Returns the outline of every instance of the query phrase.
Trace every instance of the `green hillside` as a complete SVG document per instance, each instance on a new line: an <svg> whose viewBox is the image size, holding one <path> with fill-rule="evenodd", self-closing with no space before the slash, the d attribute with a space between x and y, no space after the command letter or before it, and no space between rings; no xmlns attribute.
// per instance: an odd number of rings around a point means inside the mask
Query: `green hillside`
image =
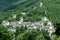
<svg viewBox="0 0 60 40"><path fill-rule="evenodd" d="M32 5L36 4L39 0L0 0L0 11L5 11L11 9L18 9L20 7L24 7L28 6L32 4Z"/></svg>
<svg viewBox="0 0 60 40"><path fill-rule="evenodd" d="M49 1L45 0L12 0L14 1L10 0L11 1L5 0L0 0L0 11L6 11L11 10L15 10L20 11L17 9L21 9L21 7L23 11L24 10L23 7L25 7L26 11L29 11L26 9L29 9L30 8L32 11L32 8L29 7L34 7L35 5L37 8L37 4L38 6L40 2L43 1L44 6L47 13L46 16L52 21L56 23L56 22L59 23L60 23L59 19L60 21L60 15L59 17L60 13L60 1L58 0L47 0ZM44 10L43 9L43 11L44 11Z"/></svg>
<svg viewBox="0 0 60 40"><path fill-rule="evenodd" d="M5 9L10 8L10 7L21 3L27 0L0 0L0 11L4 11Z"/></svg>
<svg viewBox="0 0 60 40"><path fill-rule="evenodd" d="M56 40L60 40L60 0L0 0L0 40L54 40L52 39ZM32 28L34 25L34 28L32 29L30 29L24 25L26 24L22 22L20 22L20 18L22 18L23 21L28 23L26 25ZM43 21L40 20L44 17L45 17L49 18L47 20L49 21L44 20L46 21L41 20ZM36 25L37 22L38 25ZM41 26L42 29L40 29ZM46 30L47 28L49 30ZM55 31L55 32L52 31L56 30ZM7 26L2 26L5 25ZM38 27L40 28L35 28ZM6 20L6 24L5 22ZM31 25L30 23L31 21ZM44 29L45 27L46 29ZM19 26L16 26L17 25ZM14 31L16 32L13 32Z"/></svg>

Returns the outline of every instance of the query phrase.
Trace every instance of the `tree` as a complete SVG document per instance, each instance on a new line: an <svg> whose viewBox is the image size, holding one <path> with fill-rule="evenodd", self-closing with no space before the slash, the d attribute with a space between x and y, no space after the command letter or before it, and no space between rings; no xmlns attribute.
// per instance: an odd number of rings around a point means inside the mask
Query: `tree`
<svg viewBox="0 0 60 40"><path fill-rule="evenodd" d="M43 32L37 29L33 29L31 30L27 30L23 33L22 33L17 36L17 40L50 40L48 34L47 35L45 31ZM45 32L45 33L44 34L44 32Z"/></svg>
<svg viewBox="0 0 60 40"><path fill-rule="evenodd" d="M6 28L2 25L0 25L0 40L12 40L13 38L14 33L13 33L7 30L9 29Z"/></svg>

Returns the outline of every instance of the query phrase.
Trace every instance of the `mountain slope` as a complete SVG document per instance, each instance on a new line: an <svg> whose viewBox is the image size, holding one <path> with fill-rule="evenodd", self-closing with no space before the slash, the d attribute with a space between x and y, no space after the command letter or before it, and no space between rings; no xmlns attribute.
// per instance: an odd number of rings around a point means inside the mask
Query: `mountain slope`
<svg viewBox="0 0 60 40"><path fill-rule="evenodd" d="M25 7L31 5L33 5L35 2L35 4L40 0L0 0L0 11L2 11L12 9L16 9L20 7Z"/></svg>
<svg viewBox="0 0 60 40"><path fill-rule="evenodd" d="M0 11L15 10L16 8L16 10L22 7L29 8L27 7L31 7L31 5L35 6L40 4L37 3L40 3L40 1L42 1L44 5L46 12L47 12L46 15L51 21L55 22L60 23L60 0L0 0ZM41 11L39 9L39 8L35 11L39 12L37 10ZM20 11L19 9L18 11ZM24 9L23 8L23 10L24 10Z"/></svg>

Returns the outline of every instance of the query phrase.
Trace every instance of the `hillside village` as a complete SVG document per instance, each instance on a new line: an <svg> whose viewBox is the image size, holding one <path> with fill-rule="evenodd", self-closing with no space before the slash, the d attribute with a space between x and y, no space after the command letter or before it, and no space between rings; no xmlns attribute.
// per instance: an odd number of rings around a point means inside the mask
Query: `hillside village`
<svg viewBox="0 0 60 40"><path fill-rule="evenodd" d="M16 29L17 27L19 28L19 27L26 27L28 30L32 30L32 29L39 29L40 31L44 30L44 31L48 31L49 36L51 38L51 40L54 40L55 34L54 34L56 30L54 24L52 23L52 21L49 20L49 18L46 16L47 11L46 10L44 5L43 2L40 2L39 7L43 8L44 11L44 16L42 16L40 21L34 21L34 22L29 21L27 22L27 21L24 21L24 17L26 17L27 14L28 12L27 13L23 12L19 14L22 14L22 16L19 15L19 17L20 18L19 21L9 21L9 20L3 20L1 24L6 28L8 28L8 31L13 32L15 33L17 29ZM9 17L15 19L17 18L17 14L12 14L12 17ZM34 6L34 8L33 8L34 11L36 9L36 6ZM39 14L38 14L39 15ZM40 16L39 17L40 17ZM14 40L15 40L15 39Z"/></svg>
<svg viewBox="0 0 60 40"><path fill-rule="evenodd" d="M15 22L3 21L2 24L3 25L6 27L7 26L13 26L13 28L24 26L22 27L26 27L25 26L29 29L34 29L39 28L41 31L41 29L50 31L55 32L53 23L46 17L42 17L41 20L42 21L32 22L25 22L24 20L24 16L26 16L26 13L21 13L23 16L20 17L20 20ZM12 18L16 18L17 17L16 14L13 14ZM40 7L44 6L43 5L43 2L40 2ZM45 7L43 7L45 11L45 15L46 13ZM35 9L37 7L32 8ZM13 30L12 29L12 31L13 31Z"/></svg>
<svg viewBox="0 0 60 40"><path fill-rule="evenodd" d="M29 29L34 29L39 28L41 30L46 30L51 34L49 34L51 38L52 33L56 32L55 31L55 29L53 23L50 21L49 21L47 17L42 17L41 21L33 22L24 22L24 18L22 16L20 20L20 21L13 22L5 21L2 22L2 25L6 26L4 27L12 26L14 28L10 28L7 30L14 32L16 32L16 27L27 27ZM14 15L13 19L15 17Z"/></svg>
<svg viewBox="0 0 60 40"><path fill-rule="evenodd" d="M24 18L22 16L20 20L21 21L11 22L7 21L3 21L2 25L6 26L5 27L11 26L13 27L8 29L8 30L14 32L16 32L16 27L27 27L29 29L35 29L39 28L40 30L44 30L49 32L49 35L51 38L53 40L53 34L51 34L55 32L55 29L53 23L50 21L49 21L47 17L42 17L41 21L33 22L24 22ZM14 18L14 17L13 16L13 18Z"/></svg>
<svg viewBox="0 0 60 40"><path fill-rule="evenodd" d="M36 29L34 28L40 28L40 31L42 29L46 30L50 29L50 28L54 30L54 26L52 22L47 19L49 18L45 17L42 17L41 21L33 22L24 22L23 17L21 17L20 21L13 22L5 21L2 22L2 25L7 26L13 26L14 28L17 27L21 27L21 26L25 27L25 26L29 29L34 29L32 28ZM13 18L14 18L14 17L13 16Z"/></svg>

